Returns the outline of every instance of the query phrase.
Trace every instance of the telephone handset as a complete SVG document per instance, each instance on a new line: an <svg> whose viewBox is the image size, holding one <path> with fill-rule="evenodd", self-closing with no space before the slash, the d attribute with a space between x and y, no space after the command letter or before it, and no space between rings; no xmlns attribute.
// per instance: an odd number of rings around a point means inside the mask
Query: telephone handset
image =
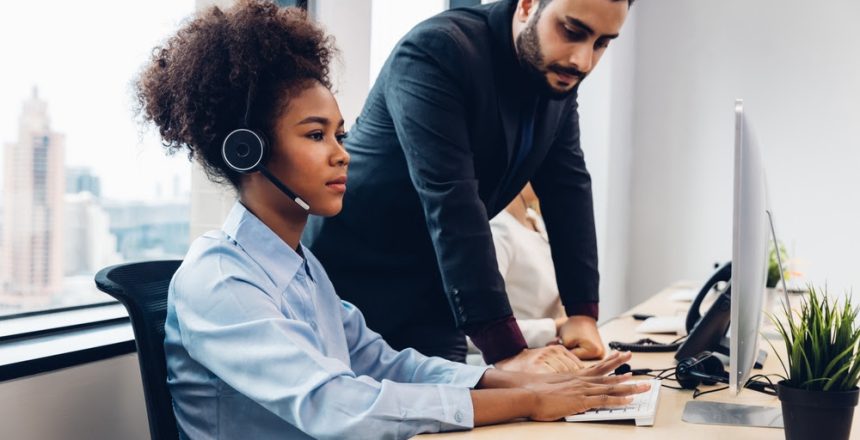
<svg viewBox="0 0 860 440"><path fill-rule="evenodd" d="M675 356L677 360L693 357L704 351L715 351L728 354L727 344L723 341L730 323L731 287L731 261L718 268L702 287L689 309L686 321L687 338L678 350ZM700 307L705 297L715 288L720 294L705 314L701 315Z"/></svg>

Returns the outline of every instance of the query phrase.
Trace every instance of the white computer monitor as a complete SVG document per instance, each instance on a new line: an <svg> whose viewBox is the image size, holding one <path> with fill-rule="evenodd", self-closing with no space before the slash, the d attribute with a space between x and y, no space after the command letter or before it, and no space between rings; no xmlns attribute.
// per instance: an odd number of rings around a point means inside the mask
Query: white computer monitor
<svg viewBox="0 0 860 440"><path fill-rule="evenodd" d="M743 100L738 99L735 106L733 223L731 286L729 387L731 393L738 394L748 378L759 353L758 344L763 302L767 276L769 229L766 177L761 153L752 128L744 112Z"/></svg>
<svg viewBox="0 0 860 440"><path fill-rule="evenodd" d="M762 156L741 100L736 100L735 107L733 221L731 280L729 362L729 387L732 394L738 394L749 378L753 367L759 355L758 345L768 261L768 239L776 240L768 203L766 179ZM694 400L687 403L682 418L688 422L694 423L768 427L783 427L780 408Z"/></svg>

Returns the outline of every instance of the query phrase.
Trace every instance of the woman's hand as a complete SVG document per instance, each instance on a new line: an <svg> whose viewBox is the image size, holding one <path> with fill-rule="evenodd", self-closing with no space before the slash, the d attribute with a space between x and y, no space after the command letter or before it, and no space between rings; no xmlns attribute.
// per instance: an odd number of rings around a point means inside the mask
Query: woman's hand
<svg viewBox="0 0 860 440"><path fill-rule="evenodd" d="M557 374L539 375L507 372L489 369L479 383L477 389L471 391L476 426L497 423L524 417L539 421L556 420L565 416L582 412L593 408L623 406L630 403L632 395L650 390L648 383L635 385L622 383L630 379L630 375L614 376L587 376L577 377L570 374Z"/></svg>
<svg viewBox="0 0 860 440"><path fill-rule="evenodd" d="M534 403L528 417L533 420L540 421L550 421L557 420L566 416L583 412L595 408L604 408L625 406L633 400L632 396L649 390L651 385L647 383L629 384L623 384L630 377L620 376L601 376L567 380L562 382L538 384L531 385L525 388L534 393Z"/></svg>

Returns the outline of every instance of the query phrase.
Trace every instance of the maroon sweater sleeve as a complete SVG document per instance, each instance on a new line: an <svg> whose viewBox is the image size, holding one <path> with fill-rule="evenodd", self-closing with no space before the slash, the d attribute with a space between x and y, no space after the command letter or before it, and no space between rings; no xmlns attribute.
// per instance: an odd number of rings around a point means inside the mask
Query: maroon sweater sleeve
<svg viewBox="0 0 860 440"><path fill-rule="evenodd" d="M487 364L492 364L516 355L524 350L527 346L526 342L517 323L512 314L506 317L480 326L469 327L465 329L467 335L471 338L473 343L480 349Z"/></svg>
<svg viewBox="0 0 860 440"><path fill-rule="evenodd" d="M565 310L569 316L582 315L589 316L597 320L599 313L599 302L582 302L580 303L576 303L565 305Z"/></svg>

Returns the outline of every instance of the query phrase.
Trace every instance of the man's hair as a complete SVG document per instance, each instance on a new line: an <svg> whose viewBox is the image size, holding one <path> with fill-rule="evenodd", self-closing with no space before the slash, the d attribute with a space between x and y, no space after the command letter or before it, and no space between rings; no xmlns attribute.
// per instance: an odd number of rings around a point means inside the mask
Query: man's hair
<svg viewBox="0 0 860 440"><path fill-rule="evenodd" d="M549 3L553 1L554 0L539 0L538 8L538 12L541 12ZM632 3L636 0L626 0L628 3L628 7L632 6ZM615 2L622 1L626 1L624 0L610 0Z"/></svg>
<svg viewBox="0 0 860 440"><path fill-rule="evenodd" d="M151 123L158 127L164 148L171 154L184 150L201 164L210 180L219 183L230 182L234 187L239 188L240 174L228 167L221 156L221 146L226 135L233 130L243 127L246 113L250 115L249 126L263 132L272 142L275 122L288 106L290 96L316 83L329 87L329 62L335 51L331 38L307 18L305 11L294 8L280 8L272 2L263 0L241 0L226 10L215 7L207 9L182 26L174 36L153 50L151 58L134 83L137 102L137 114L144 124Z"/></svg>

